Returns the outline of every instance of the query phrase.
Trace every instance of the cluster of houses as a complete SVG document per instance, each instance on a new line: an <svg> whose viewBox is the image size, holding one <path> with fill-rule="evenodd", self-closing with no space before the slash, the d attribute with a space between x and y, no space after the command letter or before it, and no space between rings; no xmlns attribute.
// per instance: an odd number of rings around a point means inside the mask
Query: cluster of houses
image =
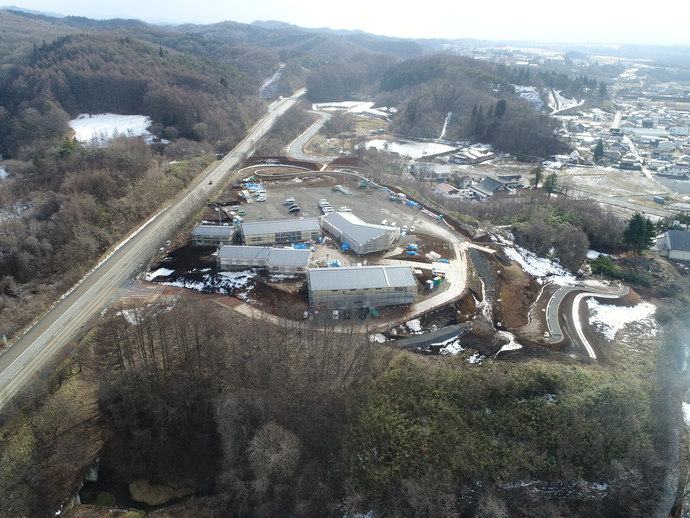
<svg viewBox="0 0 690 518"><path fill-rule="evenodd" d="M568 139L577 149L567 157L555 157L564 163L575 165L591 165L599 141L603 143L602 155L597 159L598 165L611 165L630 170L640 170L643 165L664 175L682 177L690 176L690 117L688 113L665 108L647 106L640 100L634 104L619 105L623 112L619 118L601 111L595 111L586 117L568 118L566 127L562 131L562 136Z"/></svg>
<svg viewBox="0 0 690 518"><path fill-rule="evenodd" d="M359 255L388 250L400 236L400 227L366 223L351 213L334 212L319 218L305 218L273 221L241 222L238 227L202 224L197 226L192 233L192 245L219 246L216 260L219 271L236 271L251 268L260 270L272 275L305 275L307 279L310 308L348 309L369 308L411 304L416 299L418 292L418 283L411 268L407 266L385 266L381 265L331 268L314 267L312 259L312 245L321 241L323 232L330 234L342 247L350 249Z"/></svg>
<svg viewBox="0 0 690 518"><path fill-rule="evenodd" d="M437 184L434 189L435 193L447 199L453 199L477 201L486 201L495 195L502 194L511 194L517 189L523 187L521 175L498 175L496 178L488 177L475 181L472 177L468 176L461 177L457 182L455 186L445 182Z"/></svg>

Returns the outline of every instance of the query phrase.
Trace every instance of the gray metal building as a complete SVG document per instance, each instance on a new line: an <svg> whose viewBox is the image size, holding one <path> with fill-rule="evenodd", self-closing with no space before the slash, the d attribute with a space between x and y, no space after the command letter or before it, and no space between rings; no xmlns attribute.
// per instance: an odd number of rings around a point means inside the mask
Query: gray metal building
<svg viewBox="0 0 690 518"><path fill-rule="evenodd" d="M359 255L388 250L400 236L400 228L366 223L351 213L335 212L321 217L322 228L343 244L347 244L349 248Z"/></svg>
<svg viewBox="0 0 690 518"><path fill-rule="evenodd" d="M269 273L278 274L306 274L311 258L311 252L307 249L277 248L249 246L221 246L218 252L217 259L218 269L222 271L235 271L250 268L255 268L265 270Z"/></svg>
<svg viewBox="0 0 690 518"><path fill-rule="evenodd" d="M317 241L321 234L321 229L317 218L307 218L303 219L297 219L270 221L263 221L247 223L241 223L239 227L241 234L243 243L249 246L283 244L297 242Z"/></svg>
<svg viewBox="0 0 690 518"><path fill-rule="evenodd" d="M418 293L418 285L411 268L407 266L391 265L392 266L377 265L373 266L333 268L309 268L307 273L309 294L309 303L311 308L316 309L321 308L340 309L366 307L379 307L410 304L414 302Z"/></svg>
<svg viewBox="0 0 690 518"><path fill-rule="evenodd" d="M235 229L231 226L217 225L208 225L200 224L193 230L191 239L192 245L226 245L231 243L233 238Z"/></svg>

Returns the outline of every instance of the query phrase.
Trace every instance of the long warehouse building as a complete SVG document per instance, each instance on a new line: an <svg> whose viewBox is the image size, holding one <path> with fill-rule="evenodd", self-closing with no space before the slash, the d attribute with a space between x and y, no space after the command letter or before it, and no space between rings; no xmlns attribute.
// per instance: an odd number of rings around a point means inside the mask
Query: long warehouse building
<svg viewBox="0 0 690 518"><path fill-rule="evenodd" d="M261 246L299 242L316 242L321 235L321 229L317 218L307 218L303 219L296 219L269 221L263 221L240 224L240 230L243 244L253 246Z"/></svg>
<svg viewBox="0 0 690 518"><path fill-rule="evenodd" d="M380 265L369 266L334 268L310 268L307 273L310 308L315 309L322 308L341 309L367 307L371 308L388 306L412 304L418 295L418 284L411 267L406 266L392 265L388 266Z"/></svg>

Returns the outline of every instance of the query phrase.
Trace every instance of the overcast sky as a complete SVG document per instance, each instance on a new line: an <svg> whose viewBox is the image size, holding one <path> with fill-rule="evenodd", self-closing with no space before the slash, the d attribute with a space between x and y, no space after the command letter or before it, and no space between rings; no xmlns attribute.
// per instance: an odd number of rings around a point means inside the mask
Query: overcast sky
<svg viewBox="0 0 690 518"><path fill-rule="evenodd" d="M402 37L471 38L586 43L690 44L690 31L687 27L690 19L690 8L687 0L671 0L655 5L605 0L525 0L521 1L509 0L439 0L432 2L411 2L384 0L351 0L339 2L326 2L318 0L122 0L101 2L92 0L17 0L6 4L34 10L101 19L110 18L134 18L149 22L196 23L208 24L228 20L249 24L256 20L278 20L305 27L330 27L334 29L358 29L375 34Z"/></svg>

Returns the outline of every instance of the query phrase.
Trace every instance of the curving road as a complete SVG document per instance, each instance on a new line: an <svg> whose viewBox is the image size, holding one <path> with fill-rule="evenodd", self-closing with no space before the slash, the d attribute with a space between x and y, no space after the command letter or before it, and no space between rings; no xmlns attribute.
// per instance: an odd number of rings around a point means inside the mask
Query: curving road
<svg viewBox="0 0 690 518"><path fill-rule="evenodd" d="M554 344L560 343L565 337L561 328L559 317L568 310L561 312L561 305L566 296L572 293L577 293L571 305L573 327L580 343L587 352L590 358L596 359L596 355L593 349L585 337L581 327L579 315L579 305L582 299L587 297L608 298L619 298L629 294L629 286L620 286L617 292L606 291L584 286L568 286L563 287L556 291L547 304L546 313L547 324L550 335L548 339L549 343Z"/></svg>
<svg viewBox="0 0 690 518"><path fill-rule="evenodd" d="M255 124L246 137L221 161L212 166L192 185L183 192L172 202L121 243L97 266L35 323L0 357L0 408L13 398L32 377L36 374L81 331L86 322L98 311L107 306L109 297L124 283L129 283L156 254L165 240L173 236L220 186L246 157L252 153L257 142L270 131L276 119L295 103L304 93L303 88L289 98L276 102L269 106L267 114Z"/></svg>
<svg viewBox="0 0 690 518"><path fill-rule="evenodd" d="M308 142L319 132L322 127L332 116L330 113L319 111L311 111L319 117L319 120L318 120L288 146L287 153L292 157L299 160L325 162L330 162L339 157L336 156L319 156L317 157L304 154L304 149Z"/></svg>

